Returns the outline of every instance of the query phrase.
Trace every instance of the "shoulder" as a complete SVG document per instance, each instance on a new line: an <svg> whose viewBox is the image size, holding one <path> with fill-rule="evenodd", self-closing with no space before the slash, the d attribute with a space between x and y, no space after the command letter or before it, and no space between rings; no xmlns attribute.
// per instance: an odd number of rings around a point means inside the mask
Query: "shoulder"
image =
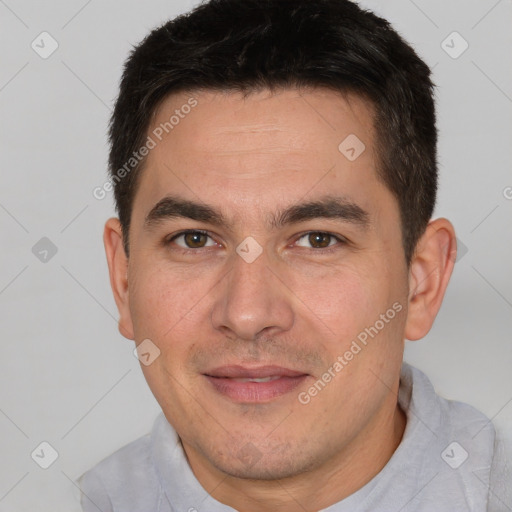
<svg viewBox="0 0 512 512"><path fill-rule="evenodd" d="M492 444L494 440L494 428L491 420L484 414L470 404L445 398L436 392L429 378L419 369L404 362L401 375L401 383L407 396L401 397L400 402L406 409L410 407L420 414L425 413L425 417L421 418L427 423L431 423L431 427L444 430L452 435L456 434L476 436L481 432L489 434L481 438Z"/></svg>
<svg viewBox="0 0 512 512"><path fill-rule="evenodd" d="M452 510L462 510L481 511L486 509L491 487L491 468L495 454L496 431L492 421L476 408L466 403L447 399L439 395L426 375L416 368L404 364L401 379L403 390L399 400L404 409L408 411L408 420L412 427L408 440L410 451L420 455L422 468L424 478L435 476L428 486L429 498L434 501L425 508L421 508L421 503L415 504L416 510L430 510L432 503L449 505ZM425 502L425 493L421 493Z"/></svg>
<svg viewBox="0 0 512 512"><path fill-rule="evenodd" d="M508 511L512 510L512 439L509 433L505 434L505 432L498 429L495 445L495 450L491 468L489 491L489 512L495 512Z"/></svg>
<svg viewBox="0 0 512 512"><path fill-rule="evenodd" d="M147 434L121 448L101 461L80 477L80 485L82 492L82 506L85 512L99 509L105 512L140 510L156 510L160 494L160 487L158 478L151 456L151 435Z"/></svg>

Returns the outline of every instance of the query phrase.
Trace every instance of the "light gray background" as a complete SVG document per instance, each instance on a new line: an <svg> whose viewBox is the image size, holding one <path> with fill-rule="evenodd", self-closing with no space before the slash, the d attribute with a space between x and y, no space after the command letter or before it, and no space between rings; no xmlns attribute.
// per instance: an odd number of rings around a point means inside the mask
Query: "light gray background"
<svg viewBox="0 0 512 512"><path fill-rule="evenodd" d="M134 344L117 332L117 313L110 289L102 239L103 221L113 214L112 196L100 201L93 198L92 189L105 183L107 154L106 127L124 61L130 49L155 26L193 6L197 2L152 0L147 2L102 0L35 1L0 0L0 132L1 149L0 226L2 238L0 274L1 348L0 397L0 511L80 511L73 480L105 456L149 430L159 408L147 386L132 351ZM405 359L426 372L442 395L470 403L494 419L495 424L512 440L512 238L511 234L512 198L511 146L512 124L512 4L510 0L401 0L385 1L368 0L361 3L388 18L433 68L437 90L440 137L440 192L436 215L451 219L467 252L458 260L441 312L426 339L408 344ZM45 471L30 456L43 440L49 442L60 455ZM44 60L30 46L43 30L49 32L60 47ZM455 30L469 43L469 48L455 60L440 45ZM48 237L59 251L45 263L36 258L31 249L42 237ZM460 51L461 39L451 39L447 43Z"/></svg>

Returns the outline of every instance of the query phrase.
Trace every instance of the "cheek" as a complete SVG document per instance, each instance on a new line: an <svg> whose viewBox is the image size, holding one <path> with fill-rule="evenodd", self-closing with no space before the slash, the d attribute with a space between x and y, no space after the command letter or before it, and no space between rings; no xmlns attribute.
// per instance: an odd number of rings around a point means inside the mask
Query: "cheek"
<svg viewBox="0 0 512 512"><path fill-rule="evenodd" d="M339 340L348 340L362 323L378 309L375 303L379 301L379 294L376 286L368 273L359 269L338 266L320 269L316 272L294 278L294 288L299 299L297 306L304 311L305 315L309 316L325 334L326 339L332 339L334 343Z"/></svg>
<svg viewBox="0 0 512 512"><path fill-rule="evenodd" d="M340 355L347 358L343 363L343 369L334 380L329 393L335 393L335 389L351 389L353 398L357 400L363 400L368 389L368 377L374 380L374 376L368 373L369 366L378 374L390 370L382 368L384 360L395 361L401 359L400 332L403 327L403 315L399 315L392 305L401 299L398 280L392 278L391 269L379 268L375 260L371 264L354 267L345 266L308 276L295 281L299 296L307 307L299 306L314 324L315 342L325 354L327 360L334 364ZM350 399L346 397L340 403Z"/></svg>
<svg viewBox="0 0 512 512"><path fill-rule="evenodd" d="M141 368L149 386L163 410L178 410L182 416L186 417L185 409L193 405L190 401L190 393L183 390L191 375L190 369L183 363L188 360L190 351L194 350L201 335L198 329L198 315L202 304L200 300L211 286L199 279L185 279L179 271L171 270L164 264L145 264L145 267L139 267L130 284L130 307L132 314L135 336L138 343L145 339L150 339L159 350L159 355L147 366L142 363Z"/></svg>
<svg viewBox="0 0 512 512"><path fill-rule="evenodd" d="M136 338L145 337L153 337L157 340L176 338L175 333L183 329L193 318L197 317L197 313L201 308L201 299L205 296L212 285L207 279L202 279L176 268L171 268L163 262L150 262L150 258L142 264L138 263L137 271L133 273L129 286L130 292L130 305Z"/></svg>

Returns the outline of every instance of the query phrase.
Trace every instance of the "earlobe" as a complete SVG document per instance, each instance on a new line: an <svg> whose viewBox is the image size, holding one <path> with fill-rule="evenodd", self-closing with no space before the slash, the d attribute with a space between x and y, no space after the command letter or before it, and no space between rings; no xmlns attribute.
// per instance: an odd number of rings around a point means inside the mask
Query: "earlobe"
<svg viewBox="0 0 512 512"><path fill-rule="evenodd" d="M416 250L411 262L409 274L409 286L408 313L405 331L405 337L410 340L416 340L425 336L431 328L441 305L454 266L456 254L456 241L454 228L447 219L441 218L431 221L428 225L425 232L417 244Z"/></svg>
<svg viewBox="0 0 512 512"><path fill-rule="evenodd" d="M103 238L109 270L110 282L114 297L119 313L119 322L118 326L121 334L128 339L134 339L133 326L129 306L128 271L128 259L124 250L121 224L117 218L112 218L107 221L105 225Z"/></svg>

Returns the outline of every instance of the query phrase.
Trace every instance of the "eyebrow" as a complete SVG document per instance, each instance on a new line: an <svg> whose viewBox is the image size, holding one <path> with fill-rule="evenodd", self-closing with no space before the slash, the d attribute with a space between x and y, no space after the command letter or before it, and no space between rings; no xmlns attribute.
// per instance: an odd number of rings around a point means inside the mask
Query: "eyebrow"
<svg viewBox="0 0 512 512"><path fill-rule="evenodd" d="M329 195L310 202L292 205L267 217L268 226L272 229L277 229L289 225L319 218L335 219L365 228L369 226L369 213L353 202L343 197ZM163 222L175 218L184 218L207 223L232 230L232 223L223 215L221 211L210 205L200 203L174 196L166 196L157 203L146 216L144 223L145 229L150 229Z"/></svg>

